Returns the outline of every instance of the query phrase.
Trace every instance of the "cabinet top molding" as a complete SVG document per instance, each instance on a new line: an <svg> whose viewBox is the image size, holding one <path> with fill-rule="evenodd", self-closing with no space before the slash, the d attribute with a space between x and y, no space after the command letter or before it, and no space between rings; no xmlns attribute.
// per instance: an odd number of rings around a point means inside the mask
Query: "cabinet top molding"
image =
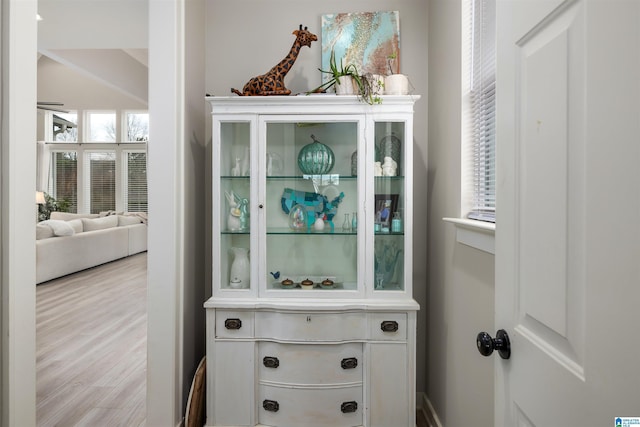
<svg viewBox="0 0 640 427"><path fill-rule="evenodd" d="M420 95L382 95L382 104L370 105L359 100L356 95L348 95L320 94L306 95L302 94L295 96L255 96L249 97L227 96L208 96L204 99L211 104L212 112L218 114L224 113L228 110L234 113L243 112L257 114L277 114L279 109L290 114L292 109L298 113L322 113L355 114L354 107L360 107L360 112L371 114L380 113L402 113L413 112L413 104L420 99ZM319 112L318 108L327 108Z"/></svg>

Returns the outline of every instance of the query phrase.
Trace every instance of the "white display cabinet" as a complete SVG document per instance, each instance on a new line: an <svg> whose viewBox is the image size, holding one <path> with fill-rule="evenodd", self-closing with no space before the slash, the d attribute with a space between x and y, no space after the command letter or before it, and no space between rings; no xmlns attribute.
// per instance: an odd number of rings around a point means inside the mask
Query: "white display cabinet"
<svg viewBox="0 0 640 427"><path fill-rule="evenodd" d="M417 304L412 298L413 150L413 105L419 96L384 96L381 105L367 105L353 96L315 95L284 97L208 97L212 112L212 296L207 302L207 426L415 426L415 345Z"/></svg>

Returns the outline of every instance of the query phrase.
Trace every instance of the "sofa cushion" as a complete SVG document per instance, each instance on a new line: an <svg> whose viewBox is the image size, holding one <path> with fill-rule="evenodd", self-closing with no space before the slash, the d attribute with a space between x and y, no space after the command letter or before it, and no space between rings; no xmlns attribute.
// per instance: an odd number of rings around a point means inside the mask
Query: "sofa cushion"
<svg viewBox="0 0 640 427"><path fill-rule="evenodd" d="M135 216L118 215L118 226L122 226L133 225L142 223L142 219L136 216Z"/></svg>
<svg viewBox="0 0 640 427"><path fill-rule="evenodd" d="M89 219L85 218L82 218L83 229L85 232L105 229L119 226L118 225L118 220L117 216L113 215L100 218L93 218Z"/></svg>
<svg viewBox="0 0 640 427"><path fill-rule="evenodd" d="M47 239L47 238L54 237L54 235L53 231L51 227L45 224L38 223L36 226L36 240Z"/></svg>
<svg viewBox="0 0 640 427"><path fill-rule="evenodd" d="M70 236L74 234L74 230L70 224L66 221L58 220L48 220L40 222L40 224L48 226L52 229L54 236Z"/></svg>
<svg viewBox="0 0 640 427"><path fill-rule="evenodd" d="M97 214L81 214L77 213L59 212L55 211L51 213L50 219L57 220L62 220L67 221L75 219L84 218L97 218L100 216Z"/></svg>
<svg viewBox="0 0 640 427"><path fill-rule="evenodd" d="M74 219L66 222L73 228L75 234L83 232L83 224L80 218L76 219Z"/></svg>

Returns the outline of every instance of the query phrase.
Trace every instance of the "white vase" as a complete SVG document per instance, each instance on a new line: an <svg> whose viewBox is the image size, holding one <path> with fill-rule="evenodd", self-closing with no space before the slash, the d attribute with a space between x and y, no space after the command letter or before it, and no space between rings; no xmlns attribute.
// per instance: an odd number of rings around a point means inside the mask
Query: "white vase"
<svg viewBox="0 0 640 427"><path fill-rule="evenodd" d="M236 288L250 288L250 270L249 251L247 248L237 247L232 247L231 250L233 253L234 258L231 265L230 274L230 286Z"/></svg>
<svg viewBox="0 0 640 427"><path fill-rule="evenodd" d="M401 74L393 74L385 77L385 94L392 95L405 95L409 93L409 85L408 76Z"/></svg>
<svg viewBox="0 0 640 427"><path fill-rule="evenodd" d="M325 230L324 229L325 225L324 221L322 217L317 217L314 223L314 230L319 231Z"/></svg>
<svg viewBox="0 0 640 427"><path fill-rule="evenodd" d="M352 76L339 76L338 80L334 86L337 95L351 95L355 94L354 84Z"/></svg>

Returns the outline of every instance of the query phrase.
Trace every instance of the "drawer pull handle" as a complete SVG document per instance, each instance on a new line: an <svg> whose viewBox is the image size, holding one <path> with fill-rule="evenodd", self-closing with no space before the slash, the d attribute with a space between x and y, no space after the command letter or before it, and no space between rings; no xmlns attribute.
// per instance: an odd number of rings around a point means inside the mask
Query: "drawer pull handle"
<svg viewBox="0 0 640 427"><path fill-rule="evenodd" d="M384 332L397 332L399 328L398 323L397 321L385 321L381 322L381 330Z"/></svg>
<svg viewBox="0 0 640 427"><path fill-rule="evenodd" d="M269 400L264 400L263 403L263 408L267 411L274 412L278 412L279 410L279 404L277 401Z"/></svg>
<svg viewBox="0 0 640 427"><path fill-rule="evenodd" d="M241 328L242 326L242 322L240 319L234 318L230 318L225 320L225 328L231 330L237 330Z"/></svg>
<svg viewBox="0 0 640 427"><path fill-rule="evenodd" d="M268 368L278 368L279 364L279 359L276 357L273 357L267 356L263 358L263 365Z"/></svg>
<svg viewBox="0 0 640 427"><path fill-rule="evenodd" d="M353 357L355 358L346 358L342 359L341 364L342 369L353 369L357 367L358 363L357 358Z"/></svg>
<svg viewBox="0 0 640 427"><path fill-rule="evenodd" d="M341 405L341 412L344 413L353 413L357 411L358 406L356 401L350 401L348 402L343 402Z"/></svg>

